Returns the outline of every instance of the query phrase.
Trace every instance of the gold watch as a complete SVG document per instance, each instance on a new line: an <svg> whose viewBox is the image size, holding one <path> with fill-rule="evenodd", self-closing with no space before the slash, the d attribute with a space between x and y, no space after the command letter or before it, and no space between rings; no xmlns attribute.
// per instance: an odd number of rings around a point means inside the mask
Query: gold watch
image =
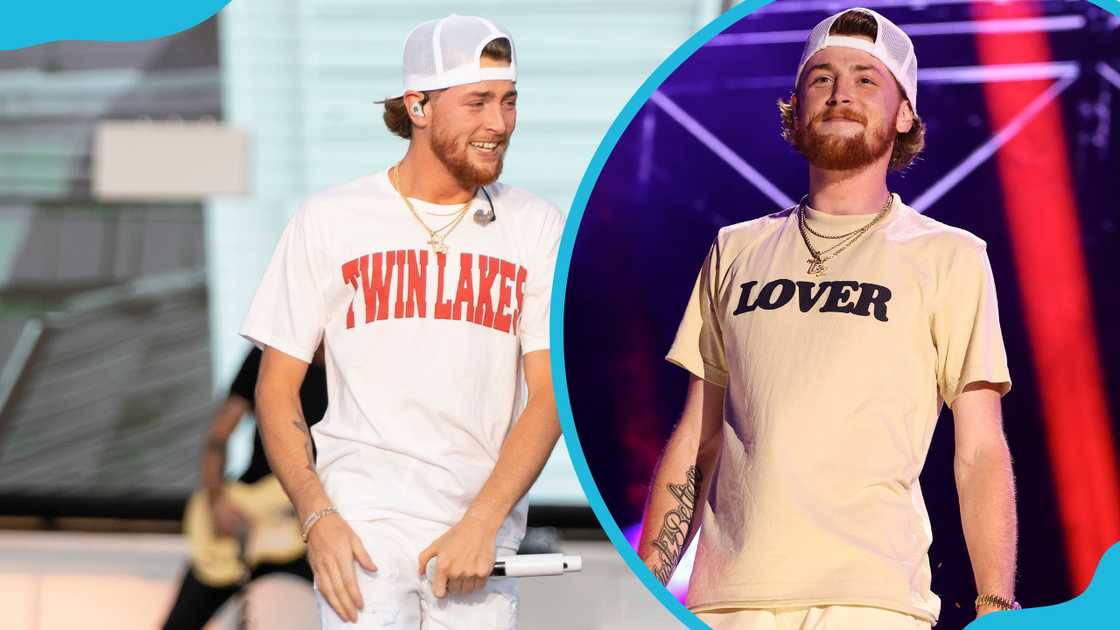
<svg viewBox="0 0 1120 630"><path fill-rule="evenodd" d="M990 594L979 594L973 604L978 611L983 606L989 606L1001 610L1017 610L1021 609L1021 605L1013 598L1009 599L996 595Z"/></svg>

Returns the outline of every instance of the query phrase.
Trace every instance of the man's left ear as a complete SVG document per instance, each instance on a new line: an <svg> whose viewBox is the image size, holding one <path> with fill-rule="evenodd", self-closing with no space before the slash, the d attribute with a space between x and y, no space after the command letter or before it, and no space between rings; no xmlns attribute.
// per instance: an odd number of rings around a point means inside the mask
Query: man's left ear
<svg viewBox="0 0 1120 630"><path fill-rule="evenodd" d="M914 114L909 100L904 100L900 106L896 118L896 131L899 133L907 133L913 128L914 122Z"/></svg>

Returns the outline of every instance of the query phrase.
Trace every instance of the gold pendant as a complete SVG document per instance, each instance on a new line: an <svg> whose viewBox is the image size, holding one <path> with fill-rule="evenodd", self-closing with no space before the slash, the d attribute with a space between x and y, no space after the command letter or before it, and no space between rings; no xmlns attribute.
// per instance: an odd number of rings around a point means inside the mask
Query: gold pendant
<svg viewBox="0 0 1120 630"><path fill-rule="evenodd" d="M808 274L814 276L821 276L825 275L826 269L822 261L812 258L805 261L809 263L809 267L807 271Z"/></svg>
<svg viewBox="0 0 1120 630"><path fill-rule="evenodd" d="M447 248L443 241L433 234L427 243L432 247L433 251L440 254L444 254L447 252Z"/></svg>

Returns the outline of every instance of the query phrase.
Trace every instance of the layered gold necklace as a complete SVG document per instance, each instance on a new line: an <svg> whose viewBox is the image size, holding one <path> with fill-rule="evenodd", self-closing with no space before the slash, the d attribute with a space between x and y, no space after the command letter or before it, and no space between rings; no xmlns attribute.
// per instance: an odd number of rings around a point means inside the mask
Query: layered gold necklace
<svg viewBox="0 0 1120 630"><path fill-rule="evenodd" d="M427 225L409 199L401 189L399 182L399 163L390 170L390 181L415 219L429 236L427 243L435 253L444 254L448 251L445 242L447 237L458 225L466 215L468 208L474 200L473 196L459 208L450 214L439 214L435 216L453 216L454 218L443 226L434 229Z"/></svg>
<svg viewBox="0 0 1120 630"><path fill-rule="evenodd" d="M806 262L810 264L806 272L810 275L819 277L824 275L827 271L826 263L853 245L860 237L883 219L892 208L894 195L889 193L887 201L882 209L864 226L841 235L828 235L813 230L808 224L806 218L807 196L802 199L797 208L799 229L805 244L812 256ZM836 241L835 245L819 250L810 241L809 233L826 240Z"/></svg>

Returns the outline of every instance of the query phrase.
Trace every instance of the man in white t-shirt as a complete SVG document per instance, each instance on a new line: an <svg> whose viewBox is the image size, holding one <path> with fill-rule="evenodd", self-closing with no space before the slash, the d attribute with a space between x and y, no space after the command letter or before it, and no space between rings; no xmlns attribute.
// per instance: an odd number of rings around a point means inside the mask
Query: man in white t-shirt
<svg viewBox="0 0 1120 630"><path fill-rule="evenodd" d="M516 59L510 34L487 19L455 15L418 25L404 43L404 93L384 102L386 126L410 142L405 157L393 167L314 194L303 203L286 228L240 332L264 348L257 398L260 425L269 460L298 512L308 544L325 629L353 622L364 628L516 628L516 594L508 580L487 580L496 556L515 553L526 528L526 492L539 473L560 434L550 376L549 309L552 275L564 217L558 209L540 198L496 182L516 121ZM319 340L325 343L329 407L313 431L318 461L311 463L311 440L298 403L298 387Z"/></svg>
<svg viewBox="0 0 1120 630"><path fill-rule="evenodd" d="M916 113L917 63L910 39L900 28L873 11L855 8L826 18L810 32L789 102L779 103L786 137L809 162L809 193L797 207L721 229L709 252L667 359L691 372L686 404L653 479L639 552L653 573L665 583L699 527L700 537L687 600L688 607L713 628L883 629L928 628L937 620L941 602L932 591L928 549L933 536L918 480L942 403L952 406L955 430L955 467L962 522L976 580L978 615L1014 606L1016 519L1011 461L1002 428L1000 398L1010 387L992 276L982 239L917 213L887 188L887 172L907 167L923 146L923 126Z"/></svg>

